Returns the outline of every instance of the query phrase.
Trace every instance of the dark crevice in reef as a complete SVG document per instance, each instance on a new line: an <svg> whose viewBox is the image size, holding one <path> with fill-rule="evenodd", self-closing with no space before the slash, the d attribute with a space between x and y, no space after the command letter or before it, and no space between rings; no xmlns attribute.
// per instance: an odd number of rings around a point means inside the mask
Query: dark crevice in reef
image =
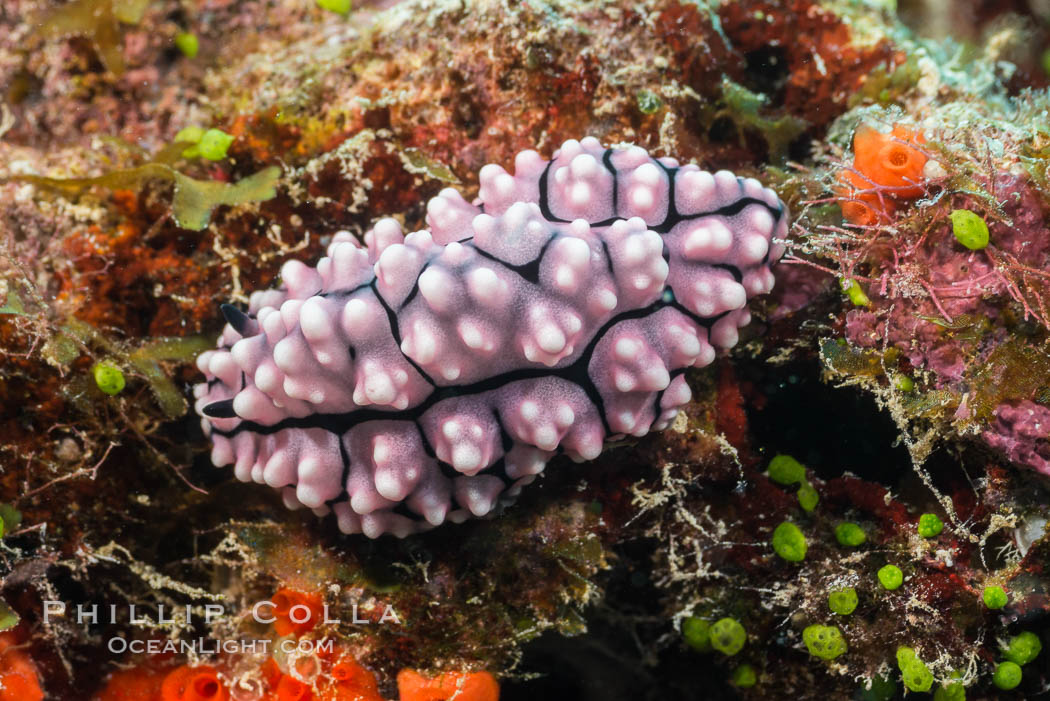
<svg viewBox="0 0 1050 701"><path fill-rule="evenodd" d="M819 365L809 360L775 367L761 361L749 362L743 359L737 366L738 377L752 388L754 395L747 404L749 425L755 445L766 446L765 461L778 453L790 454L805 464L819 478L829 480L849 472L865 480L880 483L892 489L903 474L910 473L910 458L905 447L897 444L898 430L887 412L880 410L871 396L854 388L837 388L821 379Z"/></svg>
<svg viewBox="0 0 1050 701"><path fill-rule="evenodd" d="M604 600L587 611L587 633L572 638L553 632L548 632L524 646L520 671L527 675L540 675L532 679L504 681L500 696L502 701L532 701L536 699L572 699L576 701L664 701L669 698L684 701L717 701L738 697L724 681L726 671L720 668L715 655L701 655L675 641L669 646L659 639L668 633L664 598L651 579L651 556L656 543L649 539L636 539L616 546L615 566L602 576Z"/></svg>
<svg viewBox="0 0 1050 701"><path fill-rule="evenodd" d="M764 94L770 97L770 104L774 107L782 107L784 99L784 89L788 76L789 65L786 51L783 47L773 46L766 46L749 52L745 55L746 69L746 87L755 92Z"/></svg>

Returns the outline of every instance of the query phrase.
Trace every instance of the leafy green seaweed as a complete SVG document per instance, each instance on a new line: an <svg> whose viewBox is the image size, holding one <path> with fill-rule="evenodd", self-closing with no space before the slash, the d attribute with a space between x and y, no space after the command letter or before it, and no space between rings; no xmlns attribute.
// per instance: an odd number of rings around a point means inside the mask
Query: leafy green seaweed
<svg viewBox="0 0 1050 701"><path fill-rule="evenodd" d="M75 36L83 36L91 40L104 67L116 76L122 75L126 66L121 50L123 40L120 30L120 23L136 25L141 21L150 0L75 0L56 9L41 20L35 35L41 39Z"/></svg>
<svg viewBox="0 0 1050 701"><path fill-rule="evenodd" d="M172 214L178 226L186 229L201 230L205 228L215 207L222 205L235 205L272 199L276 194L275 186L282 170L277 166L270 166L235 183L196 180L180 173L166 164L153 162L131 168L116 170L99 176L78 178L56 178L34 175L15 175L0 179L0 183L7 181L25 182L71 195L93 186L100 186L112 189L131 189L140 187L149 180L167 180L175 182L172 206Z"/></svg>

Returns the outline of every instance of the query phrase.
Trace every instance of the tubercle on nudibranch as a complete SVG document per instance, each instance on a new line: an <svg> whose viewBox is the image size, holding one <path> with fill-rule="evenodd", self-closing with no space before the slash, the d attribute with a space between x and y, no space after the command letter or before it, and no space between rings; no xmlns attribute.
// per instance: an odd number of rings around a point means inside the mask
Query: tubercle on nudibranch
<svg viewBox="0 0 1050 701"><path fill-rule="evenodd" d="M381 220L366 234L363 248L349 233L339 232L315 269L293 260L282 267L283 288L252 294L247 314L224 305L227 322L217 348L197 360L208 381L196 386L197 408L212 439L215 465L234 463L236 476L282 489L288 507L306 506L321 514L333 511L343 532L399 535L491 513L537 476L552 456L563 453L576 460L594 459L606 441L665 427L690 398L684 370L712 363L716 350L736 344L738 328L748 323L747 299L773 288L772 264L783 254L787 209L771 190L725 171L711 174L668 158L652 159L641 147L606 149L594 138L566 142L549 163L530 150L516 156L514 176L495 164L482 168L476 205L447 188L427 204L428 229L404 235L394 219Z"/></svg>

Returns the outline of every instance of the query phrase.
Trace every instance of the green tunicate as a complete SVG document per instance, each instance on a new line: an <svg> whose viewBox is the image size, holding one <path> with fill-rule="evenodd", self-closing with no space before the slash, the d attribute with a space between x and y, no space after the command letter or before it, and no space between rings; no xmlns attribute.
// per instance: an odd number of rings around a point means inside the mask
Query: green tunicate
<svg viewBox="0 0 1050 701"><path fill-rule="evenodd" d="M199 143L205 132L204 128L197 126L190 126L182 129L175 135L174 142L190 144L191 145L181 151L181 156L185 158L196 158L200 156L200 150Z"/></svg>
<svg viewBox="0 0 1050 701"><path fill-rule="evenodd" d="M942 532L944 525L940 518L936 514L930 513L925 513L920 516L917 528L919 535L925 538L932 538L938 535Z"/></svg>
<svg viewBox="0 0 1050 701"><path fill-rule="evenodd" d="M710 637L710 643L713 648L728 656L736 655L744 646L747 638L745 629L739 622L732 618L727 617L721 619L711 626L709 631Z"/></svg>
<svg viewBox="0 0 1050 701"><path fill-rule="evenodd" d="M850 522L845 522L837 525L835 529L835 537L839 544L848 547L856 547L862 545L866 540L866 536L862 528L857 524Z"/></svg>
<svg viewBox="0 0 1050 701"><path fill-rule="evenodd" d="M807 551L807 543L804 535L796 525L790 522L783 522L775 528L772 538L772 545L777 555L788 562L799 562L804 559Z"/></svg>
<svg viewBox="0 0 1050 701"><path fill-rule="evenodd" d="M946 686L942 686L936 689L933 696L933 701L966 701L966 693L965 688L960 682L953 682Z"/></svg>
<svg viewBox="0 0 1050 701"><path fill-rule="evenodd" d="M1043 52L1041 59L1041 64L1044 71L1047 75L1050 75L1050 47Z"/></svg>
<svg viewBox="0 0 1050 701"><path fill-rule="evenodd" d="M699 652L705 653L711 651L712 647L710 637L711 624L707 621L695 616L690 616L683 621L681 630L685 641L688 645Z"/></svg>
<svg viewBox="0 0 1050 701"><path fill-rule="evenodd" d="M803 640L810 654L822 659L831 660L846 652L848 648L845 640L840 630L836 626L812 625L803 629Z"/></svg>
<svg viewBox="0 0 1050 701"><path fill-rule="evenodd" d="M867 307L871 305L870 300L857 281L852 279L841 279L840 284L844 293L854 306Z"/></svg>
<svg viewBox="0 0 1050 701"><path fill-rule="evenodd" d="M316 0L319 7L332 12L345 15L350 11L352 5L351 0Z"/></svg>
<svg viewBox="0 0 1050 701"><path fill-rule="evenodd" d="M781 454L775 456L770 462L768 468L768 475L771 480L777 483L785 486L803 482L805 481L805 467L791 456Z"/></svg>
<svg viewBox="0 0 1050 701"><path fill-rule="evenodd" d="M175 135L174 141L179 142L195 144L199 142L206 131L202 127L196 126L190 126L182 129Z"/></svg>
<svg viewBox="0 0 1050 701"><path fill-rule="evenodd" d="M175 46L188 58L194 58L198 54L199 48L199 41L196 35L189 33L180 33L175 36L174 41Z"/></svg>
<svg viewBox="0 0 1050 701"><path fill-rule="evenodd" d="M97 386L104 393L112 396L118 394L126 385L125 379L122 371L116 366L108 362L99 362L93 368L92 373Z"/></svg>
<svg viewBox="0 0 1050 701"><path fill-rule="evenodd" d="M989 609L1002 609L1008 602L1008 596L1002 587L997 585L992 585L984 587L982 597L985 604Z"/></svg>
<svg viewBox="0 0 1050 701"><path fill-rule="evenodd" d="M999 688L1005 690L1010 690L1018 686L1022 679L1022 671L1019 665L1010 661L1005 661L998 666L993 675L992 682Z"/></svg>
<svg viewBox="0 0 1050 701"><path fill-rule="evenodd" d="M906 375L898 375L895 379L895 385L898 390L904 392L911 392L914 388L914 382L912 378Z"/></svg>
<svg viewBox="0 0 1050 701"><path fill-rule="evenodd" d="M647 90L642 90L637 93L637 104L640 111L644 114L650 115L658 111L662 106L662 100L654 93Z"/></svg>
<svg viewBox="0 0 1050 701"><path fill-rule="evenodd" d="M819 502L819 495L813 486L808 482L803 482L797 492L797 498L802 509L808 513L813 511Z"/></svg>
<svg viewBox="0 0 1050 701"><path fill-rule="evenodd" d="M225 158L229 147L234 140L233 136L215 128L211 128L204 132L197 145L201 156L209 160L217 161Z"/></svg>
<svg viewBox="0 0 1050 701"><path fill-rule="evenodd" d="M875 677L870 680L870 687L866 688L862 687L859 691L856 697L858 701L889 701L896 696L896 684L894 680L882 677Z"/></svg>
<svg viewBox="0 0 1050 701"><path fill-rule="evenodd" d="M22 516L21 512L12 506L5 503L0 503L0 519L3 525L3 534L9 533L17 529L21 524L22 520Z"/></svg>
<svg viewBox="0 0 1050 701"><path fill-rule="evenodd" d="M730 683L739 688L749 688L754 686L757 682L757 674L754 668L748 664L742 664L733 670L730 680Z"/></svg>
<svg viewBox="0 0 1050 701"><path fill-rule="evenodd" d="M919 692L925 692L931 690L933 683L933 675L924 662L920 659L912 648L903 646L897 649L896 655L897 663L902 675L902 681L910 691Z"/></svg>
<svg viewBox="0 0 1050 701"><path fill-rule="evenodd" d="M20 619L17 613L4 601L0 600L0 631L6 631L16 626Z"/></svg>
<svg viewBox="0 0 1050 701"><path fill-rule="evenodd" d="M828 596L828 605L830 610L834 613L840 615L849 615L855 610L858 604L858 596L856 590L851 587L830 592Z"/></svg>
<svg viewBox="0 0 1050 701"><path fill-rule="evenodd" d="M1025 631L1010 639L1006 647L1003 652L1003 657L1007 660L1021 666L1026 665L1037 657L1041 651L1042 645L1040 639L1036 634L1029 631Z"/></svg>
<svg viewBox="0 0 1050 701"><path fill-rule="evenodd" d="M886 589L891 591L899 588L903 582L903 573L896 565L888 564L878 570L877 576L881 585Z"/></svg>
<svg viewBox="0 0 1050 701"><path fill-rule="evenodd" d="M989 230L985 221L977 214L969 210L957 209L950 213L954 235L957 240L968 249L977 250L984 249L989 243Z"/></svg>

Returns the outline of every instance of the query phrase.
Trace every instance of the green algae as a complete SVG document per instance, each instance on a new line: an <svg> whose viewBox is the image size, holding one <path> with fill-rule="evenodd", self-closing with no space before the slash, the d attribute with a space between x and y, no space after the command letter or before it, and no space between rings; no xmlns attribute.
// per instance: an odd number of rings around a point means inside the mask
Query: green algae
<svg viewBox="0 0 1050 701"><path fill-rule="evenodd" d="M168 361L183 363L191 363L196 356L213 346L206 337L199 336L152 339L128 354L127 359L131 366L140 373L149 385L159 405L166 415L172 418L180 417L186 413L188 406L183 394L161 366L161 362Z"/></svg>
<svg viewBox="0 0 1050 701"><path fill-rule="evenodd" d="M418 148L408 147L398 150L402 161L409 172L421 174L448 184L461 184L460 180L448 166L428 156Z"/></svg>
<svg viewBox="0 0 1050 701"><path fill-rule="evenodd" d="M1006 401L1027 399L1043 403L1050 374L1050 353L1040 347L1027 343L1023 338L1013 337L994 348L981 365L973 384L973 393L970 405L977 420L982 421L990 420L996 407Z"/></svg>
<svg viewBox="0 0 1050 701"><path fill-rule="evenodd" d="M764 116L761 112L768 106L769 98L765 95L753 92L727 78L722 79L722 101L725 107L716 114L716 118L727 117L741 128L749 128L757 131L766 142L769 153L769 159L774 162L782 163L786 158L789 145L810 126L806 120L787 113L777 117Z"/></svg>
<svg viewBox="0 0 1050 701"><path fill-rule="evenodd" d="M234 183L195 180L162 163L153 162L130 168L115 170L100 176L75 178L54 178L35 175L16 175L0 178L0 182L26 182L40 187L57 191L66 196L73 195L93 186L99 186L111 189L139 189L151 180L165 180L175 183L172 204L172 215L177 225L183 228L200 231L206 227L215 208L221 205L238 205L269 200L276 196L276 185L282 170L277 166L267 167ZM177 142L178 148L183 149L182 142Z"/></svg>
<svg viewBox="0 0 1050 701"><path fill-rule="evenodd" d="M62 38L70 36L84 36L92 42L105 69L117 76L123 75L127 67L122 52L123 39L120 29L120 23L137 25L141 20L151 0L74 0L58 8L39 21L35 36L41 39Z"/></svg>

